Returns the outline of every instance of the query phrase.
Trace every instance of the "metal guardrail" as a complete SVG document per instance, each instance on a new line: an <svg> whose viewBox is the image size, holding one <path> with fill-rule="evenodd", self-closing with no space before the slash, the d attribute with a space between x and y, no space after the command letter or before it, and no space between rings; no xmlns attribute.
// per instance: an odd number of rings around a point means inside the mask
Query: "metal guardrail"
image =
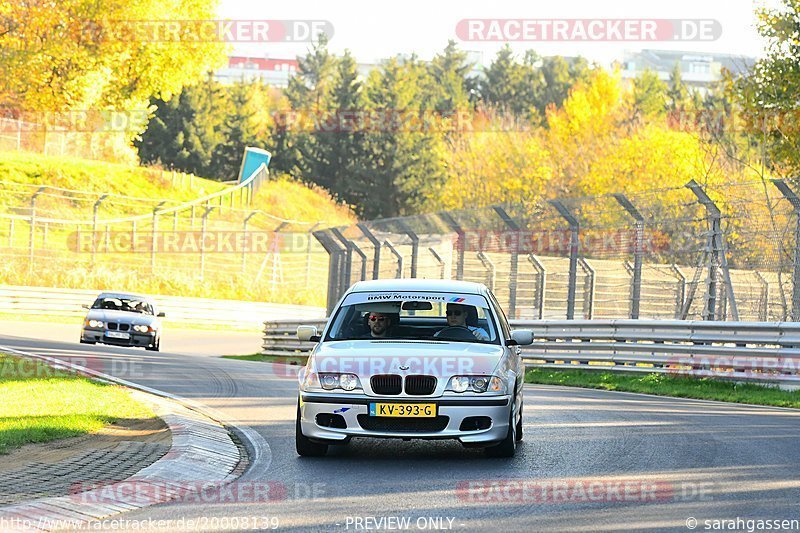
<svg viewBox="0 0 800 533"><path fill-rule="evenodd" d="M523 358L528 367L545 368L597 370L648 373L660 373L786 384L800 384L800 323L637 320L511 320L511 327L518 329L531 329L534 334L534 344L523 347ZM280 320L265 322L263 350L264 355L307 355L313 347L313 343L299 341L296 336L297 325L324 326L325 320Z"/></svg>
<svg viewBox="0 0 800 533"><path fill-rule="evenodd" d="M226 300L152 295L160 311L164 311L167 321L187 322L210 325L261 325L265 319L292 318L298 320L308 320L324 316L324 309L319 307ZM96 290L80 290L40 287L6 286L0 285L0 313L29 316L40 315L74 317L78 320L88 312L81 305L91 304L102 291Z"/></svg>

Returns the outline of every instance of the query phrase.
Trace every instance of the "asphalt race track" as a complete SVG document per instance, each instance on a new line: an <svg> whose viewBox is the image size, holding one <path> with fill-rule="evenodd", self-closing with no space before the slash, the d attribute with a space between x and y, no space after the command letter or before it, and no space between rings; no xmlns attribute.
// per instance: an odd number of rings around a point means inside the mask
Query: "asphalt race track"
<svg viewBox="0 0 800 533"><path fill-rule="evenodd" d="M514 459L486 459L481 452L448 442L354 440L350 446L333 448L326 458L300 459L294 451L295 380L285 366L214 358L219 353L253 353L260 344L256 334L213 332L165 334L162 352L77 344L77 327L1 323L0 345L50 356L87 359L92 368L203 403L236 423L249 425L263 437L269 448L240 480L239 501L183 501L121 515L129 519L197 520L209 530L223 518L275 520L279 531L386 531L408 523L411 530L442 528L460 531L677 531L708 530L706 520L759 520L800 519L800 411L554 387L528 386L525 392L525 440ZM269 497L252 498L248 486L269 486Z"/></svg>

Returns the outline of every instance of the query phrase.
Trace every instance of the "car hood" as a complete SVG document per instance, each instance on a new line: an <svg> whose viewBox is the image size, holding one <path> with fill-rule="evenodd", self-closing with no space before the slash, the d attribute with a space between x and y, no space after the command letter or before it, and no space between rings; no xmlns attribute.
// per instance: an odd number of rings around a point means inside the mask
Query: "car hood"
<svg viewBox="0 0 800 533"><path fill-rule="evenodd" d="M356 374L361 378L387 373L414 374L422 374L443 377L462 374L492 374L504 358L505 348L499 345L457 342L362 340L353 341L331 341L320 343L316 348L309 362L310 368L317 372L343 372Z"/></svg>
<svg viewBox="0 0 800 533"><path fill-rule="evenodd" d="M151 326L158 322L155 316L123 311L96 309L91 309L88 313L86 319L100 320L104 322L114 322L127 324L146 325Z"/></svg>

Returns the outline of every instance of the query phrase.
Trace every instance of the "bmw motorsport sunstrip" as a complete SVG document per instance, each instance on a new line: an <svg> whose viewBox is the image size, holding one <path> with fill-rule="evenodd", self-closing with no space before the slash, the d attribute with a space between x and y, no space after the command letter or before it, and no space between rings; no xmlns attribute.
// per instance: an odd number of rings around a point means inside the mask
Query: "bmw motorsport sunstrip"
<svg viewBox="0 0 800 533"><path fill-rule="evenodd" d="M524 371L519 346L533 342L531 331L511 331L506 318L493 294L482 284L445 280L392 279L356 283L346 292L321 334L312 326L300 326L297 333L300 340L318 342L299 375L300 385L296 423L296 451L303 456L324 456L330 444L346 444L354 437L369 437L415 439L456 439L466 446L484 448L488 456L512 457L522 436L523 385Z"/></svg>

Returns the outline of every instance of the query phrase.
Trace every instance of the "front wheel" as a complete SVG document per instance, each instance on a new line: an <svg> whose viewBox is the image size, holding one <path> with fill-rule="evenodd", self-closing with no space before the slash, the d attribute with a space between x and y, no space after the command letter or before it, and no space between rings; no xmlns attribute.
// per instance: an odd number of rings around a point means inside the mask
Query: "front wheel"
<svg viewBox="0 0 800 533"><path fill-rule="evenodd" d="M296 434L295 438L296 442L296 450L298 455L308 457L318 457L323 456L327 453L328 445L320 443L314 442L305 436L302 432L300 419L301 419L300 407L298 402L296 421Z"/></svg>
<svg viewBox="0 0 800 533"><path fill-rule="evenodd" d="M519 419L516 425L516 442L519 442L523 440L523 404L521 404L520 407Z"/></svg>
<svg viewBox="0 0 800 533"><path fill-rule="evenodd" d="M489 457L511 458L515 456L517 438L516 437L516 429L517 425L514 420L513 415L513 403L509 418L509 422L507 434L505 438L501 442L496 445L485 448L485 454Z"/></svg>

